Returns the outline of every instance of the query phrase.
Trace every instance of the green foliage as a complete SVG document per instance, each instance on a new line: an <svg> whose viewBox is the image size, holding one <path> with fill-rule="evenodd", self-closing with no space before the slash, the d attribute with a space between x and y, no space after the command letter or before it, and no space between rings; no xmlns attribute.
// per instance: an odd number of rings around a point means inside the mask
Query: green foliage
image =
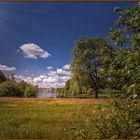
<svg viewBox="0 0 140 140"><path fill-rule="evenodd" d="M25 89L24 93L24 97L36 97L37 95L37 88L34 86L30 84L28 84Z"/></svg>
<svg viewBox="0 0 140 140"><path fill-rule="evenodd" d="M6 76L0 71L0 83L1 83L7 80Z"/></svg>
<svg viewBox="0 0 140 140"><path fill-rule="evenodd" d="M4 96L15 97L23 97L23 93L21 89L19 88L19 84L15 82L10 81L6 81L0 84L0 96Z"/></svg>
<svg viewBox="0 0 140 140"><path fill-rule="evenodd" d="M140 47L140 5L135 5L133 6L128 6L123 9L123 10L118 7L116 7L114 8L114 12L118 15L118 19L116 21L114 25L114 27L110 28L109 38L114 41L116 46L123 46L125 42L126 43L131 43L131 47L135 48Z"/></svg>
<svg viewBox="0 0 140 140"><path fill-rule="evenodd" d="M85 139L90 138L90 135L88 131L84 129L78 129L74 127L71 127L65 130L67 135L69 135L67 136L73 139Z"/></svg>
<svg viewBox="0 0 140 140"><path fill-rule="evenodd" d="M85 94L86 96L94 94L97 99L99 93L109 94L113 97L118 97L124 98L132 96L137 96L137 98L140 98L140 61L139 63L140 57L140 5L135 5L130 7L127 7L122 10L118 7L114 7L114 12L118 15L118 19L116 21L114 25L110 30L108 38L109 40L104 40L99 38L85 37L80 39L76 41L75 46L73 50L73 60L71 64L72 79L67 82L65 87L61 90L61 94L65 97L72 96L70 97L75 97L75 95L80 95ZM110 41L110 45L108 42Z"/></svg>
<svg viewBox="0 0 140 140"><path fill-rule="evenodd" d="M23 93L24 94L26 88L29 84L28 83L24 81L20 81L19 83L19 87Z"/></svg>
<svg viewBox="0 0 140 140"><path fill-rule="evenodd" d="M67 97L67 91L66 93L65 88L58 88L57 91L57 98L62 98Z"/></svg>
<svg viewBox="0 0 140 140"><path fill-rule="evenodd" d="M99 38L92 38L86 37L88 38L82 38L76 42L75 49L74 47L73 54L73 60L71 64L72 78L73 84L77 85L77 89L79 86L79 93L82 93L82 87L86 87L86 89L93 89L96 98L98 98L98 96L99 90L103 88L105 78L103 75L105 74L105 70L104 68L109 64L111 59L109 58L114 55L113 54L114 51L112 46L108 45L106 41Z"/></svg>
<svg viewBox="0 0 140 140"><path fill-rule="evenodd" d="M23 81L19 82L19 83L15 81L11 80L7 80L9 81L4 81L1 83L0 84L0 96L3 97L36 97L37 95L37 87L27 83Z"/></svg>
<svg viewBox="0 0 140 140"><path fill-rule="evenodd" d="M139 60L140 56L140 49L135 50L133 49L122 49L124 48L120 49L119 50L114 60L109 66L108 69L108 76L109 74L108 82L108 86L111 90L112 88L112 95L115 96L123 97L127 97L131 96L135 94L139 97L140 86L139 82L140 84L140 64Z"/></svg>
<svg viewBox="0 0 140 140"><path fill-rule="evenodd" d="M140 5L135 5L133 6L124 8L124 10L122 10L118 7L114 7L114 12L118 14L119 17L116 21L114 26L111 30L109 34L109 38L113 41L114 41L116 46L121 46L124 48L119 48L117 49L117 53L114 59L110 65L109 64L108 73L109 76L108 81L108 88L113 96L122 97L137 96L139 99L140 95L140 68L140 61L139 63L140 55ZM123 47L127 42L127 48Z"/></svg>
<svg viewBox="0 0 140 140"><path fill-rule="evenodd" d="M124 102L120 101L119 102L115 101L112 104L112 105L111 109L105 108L101 108L101 106L98 106L96 112L97 113L93 112L93 116L89 118L93 124L93 133L97 134L99 138L136 138L140 138L140 110L139 106L140 104L139 100L129 100Z"/></svg>

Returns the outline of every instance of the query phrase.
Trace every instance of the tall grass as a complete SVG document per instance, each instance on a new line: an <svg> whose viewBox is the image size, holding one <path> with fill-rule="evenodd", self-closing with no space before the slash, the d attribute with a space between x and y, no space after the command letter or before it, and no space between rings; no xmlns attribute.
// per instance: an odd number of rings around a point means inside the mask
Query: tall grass
<svg viewBox="0 0 140 140"><path fill-rule="evenodd" d="M75 102L63 102L65 99L58 102L48 101L50 102L44 101L0 101L0 138L16 138L14 139L24 138L28 139L30 138L34 139L38 138L38 139L42 138L49 139L66 139L70 138L66 131L70 128L88 129L90 132L90 124L87 120L87 117L91 114L94 109L96 105L87 104L83 104Z"/></svg>

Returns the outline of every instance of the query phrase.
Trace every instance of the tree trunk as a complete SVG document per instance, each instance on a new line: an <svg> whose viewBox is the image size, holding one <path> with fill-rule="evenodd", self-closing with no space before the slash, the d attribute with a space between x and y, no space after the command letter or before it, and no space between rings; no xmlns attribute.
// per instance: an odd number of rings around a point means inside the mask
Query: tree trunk
<svg viewBox="0 0 140 140"><path fill-rule="evenodd" d="M98 88L99 90L97 82L98 78L97 77L94 79L91 74L91 78L93 82L93 85L94 83L93 89L95 89L95 98L98 99ZM96 78L96 82L95 80Z"/></svg>
<svg viewBox="0 0 140 140"><path fill-rule="evenodd" d="M98 91L96 89L95 94L95 98L98 99Z"/></svg>

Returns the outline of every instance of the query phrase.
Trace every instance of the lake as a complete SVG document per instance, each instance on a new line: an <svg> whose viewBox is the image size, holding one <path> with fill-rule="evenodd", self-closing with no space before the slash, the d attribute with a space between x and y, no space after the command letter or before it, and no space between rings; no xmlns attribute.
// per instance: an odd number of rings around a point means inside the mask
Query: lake
<svg viewBox="0 0 140 140"><path fill-rule="evenodd" d="M38 93L38 96L36 97L41 98L57 98L57 94L55 93Z"/></svg>

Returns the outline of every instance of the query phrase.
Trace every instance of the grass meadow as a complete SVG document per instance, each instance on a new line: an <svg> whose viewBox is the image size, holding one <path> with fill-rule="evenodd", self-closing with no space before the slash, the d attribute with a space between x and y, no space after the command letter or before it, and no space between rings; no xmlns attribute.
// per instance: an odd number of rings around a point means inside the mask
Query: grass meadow
<svg viewBox="0 0 140 140"><path fill-rule="evenodd" d="M110 103L110 101L106 99L107 100L99 99L98 100L92 99L36 99L16 98L1 98L0 101L0 138L4 138L5 139L7 138L18 139L22 138L27 139L43 139L41 138L48 139L71 139L72 137L66 131L72 128L78 128L79 130L86 129L91 136L91 138L95 136L92 136L92 124L88 121L88 117L94 112L95 112L96 108L97 105L101 105L103 107L108 107Z"/></svg>

